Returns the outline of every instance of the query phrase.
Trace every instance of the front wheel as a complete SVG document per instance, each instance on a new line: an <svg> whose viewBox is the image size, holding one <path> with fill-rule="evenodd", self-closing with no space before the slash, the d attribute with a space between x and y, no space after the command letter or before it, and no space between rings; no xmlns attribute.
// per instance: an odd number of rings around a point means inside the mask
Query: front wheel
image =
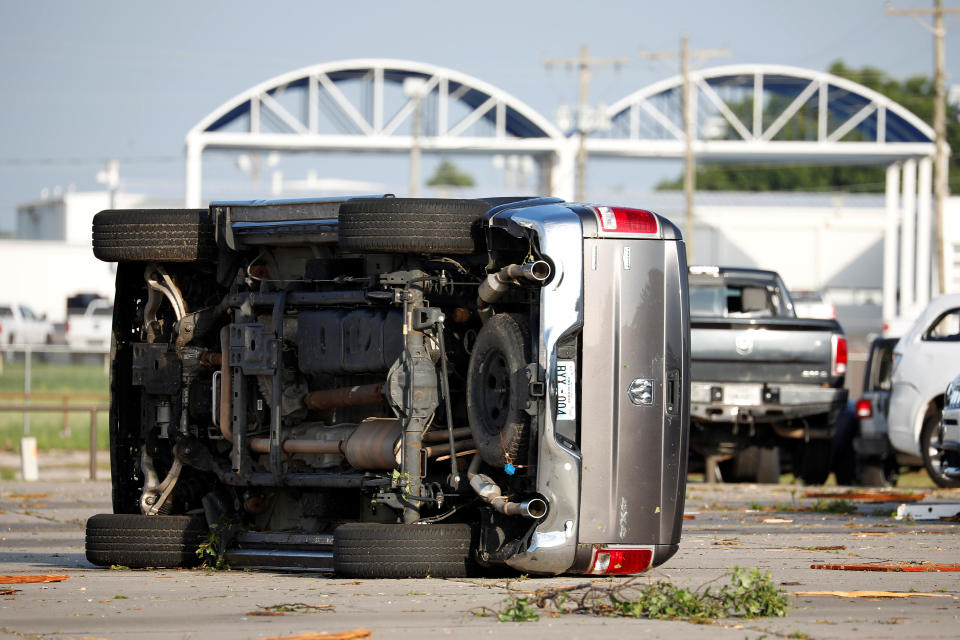
<svg viewBox="0 0 960 640"><path fill-rule="evenodd" d="M209 532L204 516L151 516L128 514L97 514L88 519L86 527L86 556L88 561L95 565L107 567L117 565L133 568L164 568L195 567L201 563L196 551Z"/></svg>
<svg viewBox="0 0 960 640"><path fill-rule="evenodd" d="M924 465L930 477L939 487L948 488L960 487L960 480L946 476L944 472L946 466L942 450L942 435L940 427L942 412L938 407L932 406L926 414L921 431L920 444Z"/></svg>

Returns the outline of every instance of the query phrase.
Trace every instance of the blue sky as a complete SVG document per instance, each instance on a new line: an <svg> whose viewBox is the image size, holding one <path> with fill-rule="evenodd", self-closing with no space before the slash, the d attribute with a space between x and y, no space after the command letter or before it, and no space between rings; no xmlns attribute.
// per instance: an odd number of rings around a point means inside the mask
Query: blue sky
<svg viewBox="0 0 960 640"><path fill-rule="evenodd" d="M675 72L668 65L637 60L638 51L676 49L684 32L695 49L729 48L732 55L705 64L776 63L822 70L839 58L851 66L874 65L897 77L932 73L932 36L911 18L884 16L885 1L849 0L790 2L750 0L653 2L639 1L544 1L431 2L423 1L346 3L236 0L232 2L170 1L149 4L124 1L73 2L0 0L0 218L0 231L12 231L16 203L37 199L42 189L74 185L79 190L99 189L94 176L107 158L121 157L121 188L171 198L183 198L183 138L191 126L230 97L275 75L310 64L359 57L386 57L422 61L453 68L504 89L551 118L559 105L576 102L576 77L563 71L544 72L543 58L573 56L587 43L595 56L630 56L631 63L618 73L603 70L594 77L591 98L608 103ZM365 163L319 163L321 176L380 181L401 196L407 190L408 164L401 158ZM588 190L629 180L632 191L642 191L666 175L677 175L679 164L661 163L609 171L599 162L591 167ZM222 159L210 192L215 196L246 197L254 192L247 178ZM948 84L960 62L960 24L948 34ZM476 178L492 194L503 187L495 171L479 168ZM929 8L933 2L899 0L891 6Z"/></svg>

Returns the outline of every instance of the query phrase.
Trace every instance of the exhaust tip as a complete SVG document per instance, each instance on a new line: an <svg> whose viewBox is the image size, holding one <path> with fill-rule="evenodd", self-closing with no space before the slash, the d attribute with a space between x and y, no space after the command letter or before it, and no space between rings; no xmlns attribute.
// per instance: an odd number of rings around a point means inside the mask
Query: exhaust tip
<svg viewBox="0 0 960 640"><path fill-rule="evenodd" d="M547 506L545 501L539 498L535 498L521 503L521 506L524 516L534 519L538 519L544 516L547 511Z"/></svg>
<svg viewBox="0 0 960 640"><path fill-rule="evenodd" d="M542 282L548 279L551 274L551 267L545 260L537 260L536 261L524 264L523 267L524 275L529 279Z"/></svg>

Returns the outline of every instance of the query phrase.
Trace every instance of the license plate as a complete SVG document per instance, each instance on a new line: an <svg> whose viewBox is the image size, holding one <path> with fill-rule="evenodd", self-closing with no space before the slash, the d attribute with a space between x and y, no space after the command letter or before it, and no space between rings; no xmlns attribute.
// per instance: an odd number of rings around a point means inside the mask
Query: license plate
<svg viewBox="0 0 960 640"><path fill-rule="evenodd" d="M557 391L557 415L556 420L576 420L576 362L572 360L558 360L555 379Z"/></svg>
<svg viewBox="0 0 960 640"><path fill-rule="evenodd" d="M762 392L762 386L757 384L728 384L723 386L723 403L727 405L754 406L761 404Z"/></svg>

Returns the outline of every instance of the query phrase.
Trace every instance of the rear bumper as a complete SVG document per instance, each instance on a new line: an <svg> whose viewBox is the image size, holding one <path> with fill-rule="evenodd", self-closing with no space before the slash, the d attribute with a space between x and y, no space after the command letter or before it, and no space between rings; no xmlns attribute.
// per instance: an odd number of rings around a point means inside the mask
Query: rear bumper
<svg viewBox="0 0 960 640"><path fill-rule="evenodd" d="M775 423L787 420L829 414L832 419L847 402L847 390L842 388L827 388L798 384L765 385L756 383L759 403L741 404L724 402L724 398L729 398L735 388L742 389L745 385L720 382L693 382L691 386L691 417L706 422L736 422Z"/></svg>

